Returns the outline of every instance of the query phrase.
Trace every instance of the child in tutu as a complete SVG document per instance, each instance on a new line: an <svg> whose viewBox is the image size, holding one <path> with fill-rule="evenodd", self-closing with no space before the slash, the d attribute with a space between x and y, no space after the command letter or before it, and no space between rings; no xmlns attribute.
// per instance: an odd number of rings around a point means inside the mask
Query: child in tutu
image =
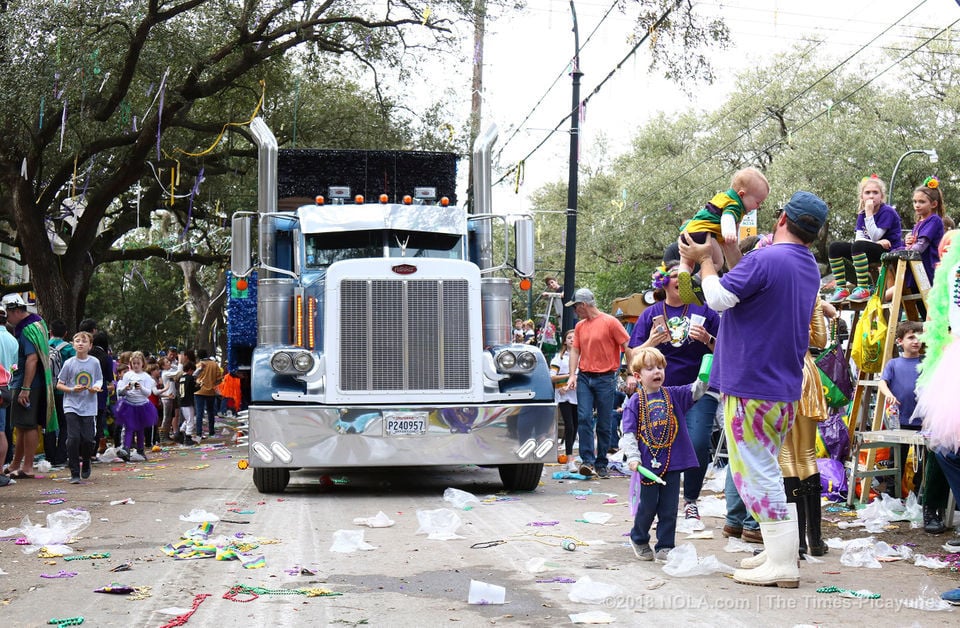
<svg viewBox="0 0 960 628"><path fill-rule="evenodd" d="M130 451L136 440L136 454L130 453L130 460L134 462L146 461L145 450L145 433L157 423L158 416L156 408L149 400L150 394L158 394L162 391L156 389L156 383L153 377L144 371L145 359L143 352L136 351L130 356L129 363L130 368L117 383L117 393L121 398L115 409L116 422L124 428L124 449Z"/></svg>

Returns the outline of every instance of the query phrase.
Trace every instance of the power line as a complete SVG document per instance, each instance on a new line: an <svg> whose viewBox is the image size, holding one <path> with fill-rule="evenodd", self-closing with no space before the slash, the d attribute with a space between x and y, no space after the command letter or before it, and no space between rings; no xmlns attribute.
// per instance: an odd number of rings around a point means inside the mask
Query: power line
<svg viewBox="0 0 960 628"><path fill-rule="evenodd" d="M791 105L808 93L816 86L835 73L864 50L920 8L928 0L922 0L921 2L858 49L833 67L809 85L796 94L781 106L780 110L784 111ZM752 132L769 119L769 115L761 117L758 121L731 140L710 152L709 156L699 161L675 178L673 182L681 180L686 176L715 157L719 153L728 148ZM926 45L930 39L920 45ZM914 49L911 54L918 49Z"/></svg>
<svg viewBox="0 0 960 628"><path fill-rule="evenodd" d="M567 64L550 85L523 120L517 125L511 134L503 143L497 153L498 158L509 143L519 132L530 118L537 110L557 84L559 80L563 78L567 71L569 64ZM600 27L618 5L620 0L614 0L597 24L585 40L581 50L587 46Z"/></svg>
<svg viewBox="0 0 960 628"><path fill-rule="evenodd" d="M516 173L520 163L524 162L537 153L552 136L559 131L561 126L569 119L573 112L570 112L561 119L557 123L537 145L527 153L525 157L519 160L517 164L509 168L494 184L499 184L515 173ZM633 56L638 48L646 41L650 34L649 31L607 75L601 83L581 102L581 106L585 105L593 95L595 95L608 80L622 68L623 64ZM921 6L928 1L924 0L910 11L865 44L861 46L853 53L836 66L833 71L841 67L851 59L875 42L878 38L887 33L893 28L898 25ZM531 111L518 126L507 140L502 146L497 156L502 155L503 151L506 147L507 143L515 137L523 126L544 101L547 95L556 87L557 83L565 72L561 72L548 89L546 93L542 96ZM826 19L831 16L817 16L793 11L795 12L781 12L779 13L800 16L811 16L820 19ZM734 7L743 10L750 10L760 12L765 12L772 15L778 13L776 11L757 9L750 7ZM601 22L602 24L613 8L612 6L607 9ZM821 45L821 42L814 41L812 46ZM720 7L726 6L731 7L735 5L727 5L719 4ZM679 0L671 9L671 11L679 4ZM796 96L800 97L806 92L802 92ZM599 26L591 33L591 38ZM825 79L829 73L820 79L821 80ZM814 83L809 87L811 88L818 83ZM748 134L754 127L746 131ZM861 23L866 23L862 20L857 20ZM914 34L909 37L917 37ZM655 26L660 24L659 20Z"/></svg>
<svg viewBox="0 0 960 628"><path fill-rule="evenodd" d="M860 85L840 98L837 103L845 102L867 87L890 70L912 56L959 23L960 18L942 29L908 52L892 62ZM679 200L692 198L719 180L731 175L733 171L729 170L705 184L693 190ZM824 116L828 115L828 111L824 109L812 116L792 130L791 134L799 132ZM759 152L764 152L774 148L783 142L782 137L759 149ZM677 183L692 170L688 170L664 184L667 188ZM636 203L641 203L645 199L640 198ZM697 165L701 165L707 161L703 160Z"/></svg>
<svg viewBox="0 0 960 628"><path fill-rule="evenodd" d="M683 0L676 0L672 6L668 8L648 30L615 67L587 97L581 100L576 111L571 111L560 120L556 125L520 162L524 162L541 148L552 135L574 114L579 112L612 76L661 25L666 20L676 7L680 5ZM506 171L493 185L499 184L516 171L518 166L515 165Z"/></svg>

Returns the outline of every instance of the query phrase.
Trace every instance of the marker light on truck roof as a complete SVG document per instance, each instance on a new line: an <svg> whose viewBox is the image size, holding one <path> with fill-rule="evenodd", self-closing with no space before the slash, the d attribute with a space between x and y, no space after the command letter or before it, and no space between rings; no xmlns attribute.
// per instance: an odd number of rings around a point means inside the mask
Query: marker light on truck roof
<svg viewBox="0 0 960 628"><path fill-rule="evenodd" d="M389 201L389 196L386 194L381 194L379 197L379 202L382 204L387 204Z"/></svg>
<svg viewBox="0 0 960 628"><path fill-rule="evenodd" d="M315 197L315 201L317 205L324 205L325 203L325 197L322 195L318 195Z"/></svg>
<svg viewBox="0 0 960 628"><path fill-rule="evenodd" d="M450 202L450 198L443 196L440 200L440 205L444 207L445 207L449 206Z"/></svg>
<svg viewBox="0 0 960 628"><path fill-rule="evenodd" d="M362 204L366 201L363 195L356 195L354 198L354 202L357 204Z"/></svg>
<svg viewBox="0 0 960 628"><path fill-rule="evenodd" d="M413 200L411 196L409 195L404 195L402 199L403 204L406 205L411 205Z"/></svg>

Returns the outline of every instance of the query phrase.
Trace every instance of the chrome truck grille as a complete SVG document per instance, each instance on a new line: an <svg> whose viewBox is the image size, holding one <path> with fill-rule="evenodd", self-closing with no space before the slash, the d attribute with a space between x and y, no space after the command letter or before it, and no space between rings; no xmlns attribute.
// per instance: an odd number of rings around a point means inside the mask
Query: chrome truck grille
<svg viewBox="0 0 960 628"><path fill-rule="evenodd" d="M378 280L345 280L341 282L340 321L340 390L345 391L447 391L470 389L470 352L468 306L469 302L469 283L465 280Z"/></svg>

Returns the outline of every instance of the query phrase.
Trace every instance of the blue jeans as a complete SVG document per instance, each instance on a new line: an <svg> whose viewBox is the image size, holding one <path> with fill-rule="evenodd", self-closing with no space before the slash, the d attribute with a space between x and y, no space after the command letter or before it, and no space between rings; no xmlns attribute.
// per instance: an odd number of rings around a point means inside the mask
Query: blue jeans
<svg viewBox="0 0 960 628"><path fill-rule="evenodd" d="M740 528L752 530L759 530L759 523L747 511L745 505L736 488L731 470L728 464L724 491L727 509L726 522L728 525Z"/></svg>
<svg viewBox="0 0 960 628"><path fill-rule="evenodd" d="M960 454L956 452L945 454L938 451L934 453L941 470L946 479L950 489L953 493L955 499L960 499Z"/></svg>
<svg viewBox="0 0 960 628"><path fill-rule="evenodd" d="M698 500L707 468L711 460L711 439L719 400L705 393L687 412L685 418L688 432L699 463L699 467L685 470L683 476L683 493L685 501L693 502Z"/></svg>
<svg viewBox="0 0 960 628"><path fill-rule="evenodd" d="M680 472L669 471L662 476L666 483L665 487L657 483L650 485L641 485L640 498L633 528L630 533L630 537L633 542L641 547L649 544L650 536L650 528L656 515L658 521L656 551L663 549L672 549L675 545L675 537L680 487Z"/></svg>
<svg viewBox="0 0 960 628"><path fill-rule="evenodd" d="M615 385L615 372L599 375L581 372L577 376L576 387L577 399L579 450L582 462L599 470L608 467L607 453L612 443L612 415ZM593 436L596 431L596 441ZM596 409L596 418L593 414ZM594 448L596 442L596 454Z"/></svg>
<svg viewBox="0 0 960 628"><path fill-rule="evenodd" d="M203 433L203 422L204 408L206 409L209 420L209 431L212 436L215 428L216 410L216 396L203 396L196 394L194 396L194 404L196 412L196 434L199 438Z"/></svg>

